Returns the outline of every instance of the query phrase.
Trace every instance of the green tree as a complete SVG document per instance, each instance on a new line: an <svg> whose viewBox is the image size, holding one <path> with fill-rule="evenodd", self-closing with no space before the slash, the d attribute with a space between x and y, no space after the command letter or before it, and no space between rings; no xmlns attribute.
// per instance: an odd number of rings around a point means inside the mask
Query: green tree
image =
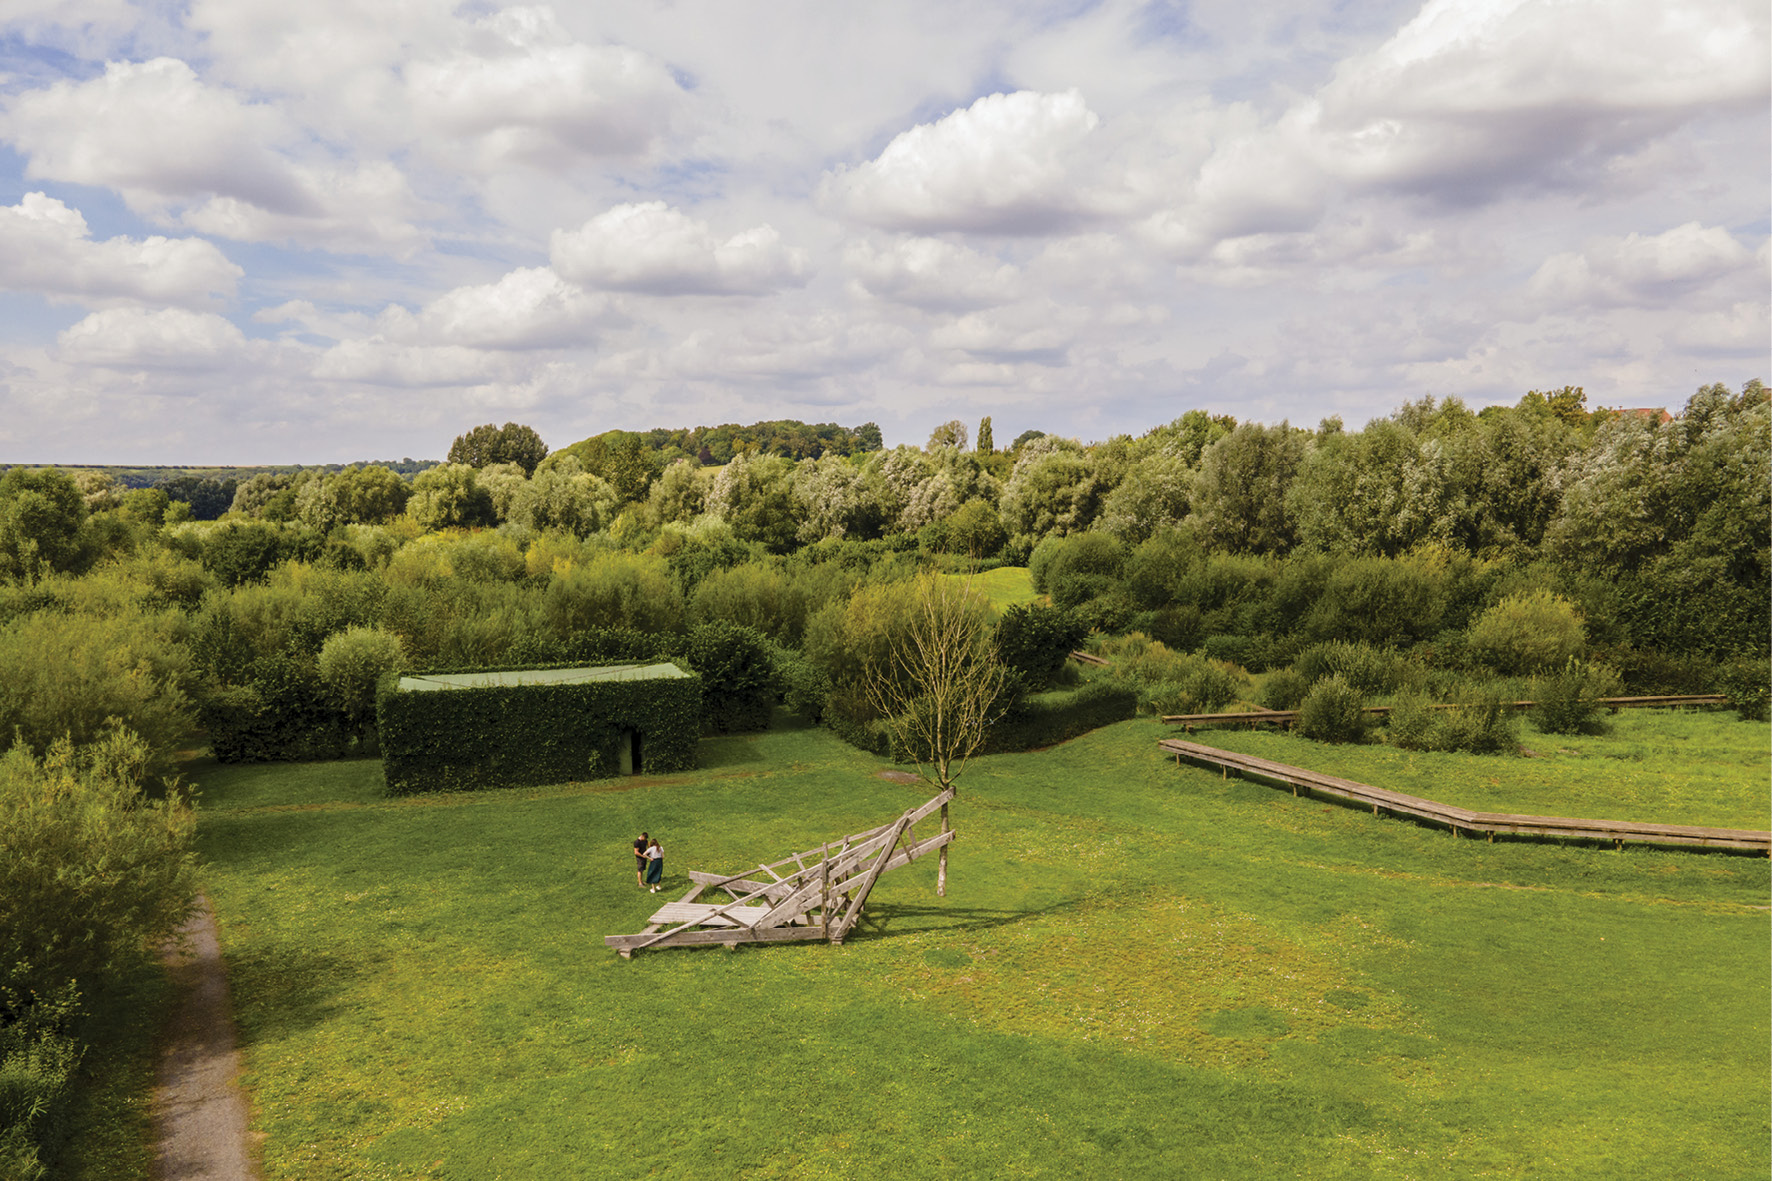
<svg viewBox="0 0 1772 1181"><path fill-rule="evenodd" d="M963 422L955 418L937 426L932 432L924 449L934 451L940 448L953 448L964 451L968 443L967 430Z"/></svg>
<svg viewBox="0 0 1772 1181"><path fill-rule="evenodd" d="M1007 674L994 646L988 604L965 583L947 576L926 573L917 580L908 626L891 640L886 666L874 669L866 682L870 699L895 739L896 746L911 758L924 778L940 792L952 791L970 756L981 748L992 724L1004 714ZM938 853L937 894L945 897L949 848L944 844ZM949 803L941 806L942 833L950 831Z"/></svg>
<svg viewBox="0 0 1772 1181"><path fill-rule="evenodd" d="M1109 487L1101 480L1091 458L1075 441L1042 435L1022 445L1014 468L1004 488L999 508L1005 527L1013 534L1028 534L1037 538L1055 534L1060 535L1086 531L1096 520Z"/></svg>
<svg viewBox="0 0 1772 1181"><path fill-rule="evenodd" d="M499 463L515 463L531 474L548 454L548 448L532 427L508 421L503 427L496 427L489 423L476 427L455 439L448 455L448 462L478 468Z"/></svg>
<svg viewBox="0 0 1772 1181"><path fill-rule="evenodd" d="M407 508L414 520L424 528L435 530L484 526L494 524L494 511L490 494L479 486L474 467L452 461L427 470L415 478Z"/></svg>
<svg viewBox="0 0 1772 1181"><path fill-rule="evenodd" d="M793 548L799 525L792 487L793 463L781 457L740 455L725 466L715 478L707 500L709 510L718 513L731 527L739 540L759 542L772 552L784 553Z"/></svg>
<svg viewBox="0 0 1772 1181"><path fill-rule="evenodd" d="M376 627L353 626L328 637L319 653L317 665L320 679L354 731L362 734L373 721L378 682L382 676L400 669L405 661L404 647L399 637Z"/></svg>
<svg viewBox="0 0 1772 1181"><path fill-rule="evenodd" d="M0 579L33 581L48 573L72 570L81 563L81 528L89 517L86 502L73 478L58 470L13 467L0 476Z"/></svg>
<svg viewBox="0 0 1772 1181"><path fill-rule="evenodd" d="M992 418L987 415L981 419L978 429L976 443L976 451L983 456L988 456L994 453L994 444L992 430Z"/></svg>
<svg viewBox="0 0 1772 1181"><path fill-rule="evenodd" d="M1309 434L1283 422L1275 428L1246 422L1205 449L1192 494L1192 520L1204 539L1215 548L1232 553L1285 553L1297 540L1296 526L1286 500L1307 451Z"/></svg>

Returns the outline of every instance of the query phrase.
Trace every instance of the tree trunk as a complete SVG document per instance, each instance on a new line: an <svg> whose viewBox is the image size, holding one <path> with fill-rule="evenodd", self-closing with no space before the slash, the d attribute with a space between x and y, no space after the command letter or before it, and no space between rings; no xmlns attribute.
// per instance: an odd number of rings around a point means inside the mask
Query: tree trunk
<svg viewBox="0 0 1772 1181"><path fill-rule="evenodd" d="M945 897L945 890L947 877L948 855L948 844L943 844L938 851L938 870L937 891L938 897ZM941 830L945 835L949 830L948 804L943 804L940 812L942 824Z"/></svg>

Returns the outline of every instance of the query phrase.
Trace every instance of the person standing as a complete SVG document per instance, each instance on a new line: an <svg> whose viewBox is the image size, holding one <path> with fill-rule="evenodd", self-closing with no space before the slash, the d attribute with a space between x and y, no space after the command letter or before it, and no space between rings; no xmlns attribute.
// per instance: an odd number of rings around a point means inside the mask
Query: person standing
<svg viewBox="0 0 1772 1181"><path fill-rule="evenodd" d="M651 892L657 893L662 879L663 863L663 855L661 846L656 839L652 839L645 851L647 865L645 880L651 887Z"/></svg>
<svg viewBox="0 0 1772 1181"><path fill-rule="evenodd" d="M633 842L633 849L636 865L636 885L644 889L645 885L644 877L648 862L646 852L651 843L650 836L643 831L639 838Z"/></svg>

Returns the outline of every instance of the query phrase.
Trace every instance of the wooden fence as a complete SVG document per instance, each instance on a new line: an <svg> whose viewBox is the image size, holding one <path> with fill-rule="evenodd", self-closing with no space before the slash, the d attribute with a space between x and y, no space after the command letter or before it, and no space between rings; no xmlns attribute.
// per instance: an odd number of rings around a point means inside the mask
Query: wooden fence
<svg viewBox="0 0 1772 1181"><path fill-rule="evenodd" d="M1331 776L1253 756L1231 752L1177 739L1164 739L1158 746L1175 756L1178 766L1183 760L1218 769L1227 777L1233 772L1292 788L1294 795L1321 796L1371 808L1374 814L1388 813L1447 828L1455 835L1486 834L1491 842L1497 834L1551 838L1605 840L1621 846L1625 841L1661 845L1738 849L1772 855L1772 832L1650 823L1479 812Z"/></svg>

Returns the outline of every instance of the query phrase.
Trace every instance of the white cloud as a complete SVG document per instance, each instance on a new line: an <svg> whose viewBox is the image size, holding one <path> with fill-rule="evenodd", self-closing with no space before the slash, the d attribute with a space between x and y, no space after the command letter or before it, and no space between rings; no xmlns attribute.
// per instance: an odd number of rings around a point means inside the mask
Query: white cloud
<svg viewBox="0 0 1772 1181"><path fill-rule="evenodd" d="M1607 0L1540 3L1523 0L1434 0L1377 51L1343 62L1334 79L1303 111L1321 139L1325 165L1351 182L1403 187L1456 202L1478 200L1503 189L1571 185L1690 119L1716 110L1765 103L1769 73L1766 8L1733 0L1693 0L1689 3L1623 5Z"/></svg>
<svg viewBox="0 0 1772 1181"><path fill-rule="evenodd" d="M895 240L881 246L865 241L850 242L845 251L845 263L865 293L927 310L963 310L1007 302L1018 294L1019 269L959 243L934 238L916 237Z"/></svg>
<svg viewBox="0 0 1772 1181"><path fill-rule="evenodd" d="M191 371L222 370L245 361L251 353L263 353L263 347L248 341L236 326L218 314L175 308L152 310L114 308L93 313L60 333L57 338L57 357L66 363L122 370L160 370Z"/></svg>
<svg viewBox="0 0 1772 1181"><path fill-rule="evenodd" d="M932 124L922 124L895 137L874 160L826 175L820 194L830 207L855 220L891 229L930 233L952 230L1010 234L1039 234L1074 227L1096 216L1104 199L1087 183L1085 143L1100 122L1077 90L1052 95L1026 91L986 96Z"/></svg>
<svg viewBox="0 0 1772 1181"><path fill-rule="evenodd" d="M518 381L527 367L502 354L456 345L411 345L389 341L378 336L365 339L343 341L324 352L313 365L312 376L318 380L343 384L397 387L470 387L496 381Z"/></svg>
<svg viewBox="0 0 1772 1181"><path fill-rule="evenodd" d="M215 296L232 294L243 270L225 257L213 244L200 239L153 236L139 240L120 236L95 242L81 213L40 192L27 193L16 206L0 207L0 288L73 299L89 304L123 300L190 305L201 304Z"/></svg>
<svg viewBox="0 0 1772 1181"><path fill-rule="evenodd" d="M659 295L704 294L753 295L803 282L807 269L804 252L782 245L778 231L766 224L740 232L721 243L706 224L660 202L619 205L590 220L576 231L554 231L549 251L554 270L567 279L592 287Z"/></svg>
<svg viewBox="0 0 1772 1181"><path fill-rule="evenodd" d="M561 280L550 268L520 268L489 284L460 287L447 292L415 314L396 306L384 311L378 323L382 334L396 342L458 345L478 349L522 349L587 347L599 320L609 315L610 303Z"/></svg>
<svg viewBox="0 0 1772 1181"><path fill-rule="evenodd" d="M184 223L205 232L251 241L289 241L363 249L411 250L420 240L408 222L416 205L401 173L387 161L358 166L327 161L280 109L269 103L246 103L230 91L206 85L187 63L170 57L140 63L110 62L103 75L83 82L64 81L18 95L8 105L0 130L28 157L27 176L112 188L136 211L163 218L182 206ZM317 158L297 160L295 151Z"/></svg>
<svg viewBox="0 0 1772 1181"><path fill-rule="evenodd" d="M1723 227L1702 227L1696 220L1650 237L1635 232L1623 237L1591 241L1581 252L1560 252L1547 258L1528 282L1528 292L1540 302L1562 305L1662 306L1683 295L1748 267L1754 256Z"/></svg>
<svg viewBox="0 0 1772 1181"><path fill-rule="evenodd" d="M625 45L587 45L569 37L546 9L514 8L490 16L472 27L465 46L444 58L413 63L403 72L418 120L441 133L474 141L486 166L508 158L540 165L556 165L561 155L628 155L643 152L667 131L685 95L670 72L659 60Z"/></svg>

